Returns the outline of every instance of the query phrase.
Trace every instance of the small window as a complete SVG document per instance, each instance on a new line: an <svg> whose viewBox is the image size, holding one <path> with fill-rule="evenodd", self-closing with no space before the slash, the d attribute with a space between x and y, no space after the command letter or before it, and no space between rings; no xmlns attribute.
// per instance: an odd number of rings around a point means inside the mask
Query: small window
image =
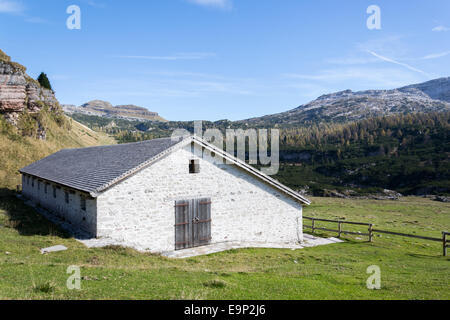
<svg viewBox="0 0 450 320"><path fill-rule="evenodd" d="M48 184L46 183L44 187L44 191L46 195L48 192Z"/></svg>
<svg viewBox="0 0 450 320"><path fill-rule="evenodd" d="M34 187L35 182L35 178L32 178L32 187Z"/></svg>
<svg viewBox="0 0 450 320"><path fill-rule="evenodd" d="M40 190L40 183L41 185L40 181L38 181L38 185L37 186L38 190Z"/></svg>
<svg viewBox="0 0 450 320"><path fill-rule="evenodd" d="M31 184L30 183L30 178L28 175L26 181L27 181L27 185Z"/></svg>
<svg viewBox="0 0 450 320"><path fill-rule="evenodd" d="M56 186L53 186L53 197L56 198Z"/></svg>
<svg viewBox="0 0 450 320"><path fill-rule="evenodd" d="M65 201L68 205L69 201L69 194L66 190L65 192Z"/></svg>
<svg viewBox="0 0 450 320"><path fill-rule="evenodd" d="M86 198L84 196L80 195L80 204L81 210L86 211Z"/></svg>
<svg viewBox="0 0 450 320"><path fill-rule="evenodd" d="M189 173L192 174L198 173L200 172L200 168L199 161L198 159L191 159L189 163Z"/></svg>

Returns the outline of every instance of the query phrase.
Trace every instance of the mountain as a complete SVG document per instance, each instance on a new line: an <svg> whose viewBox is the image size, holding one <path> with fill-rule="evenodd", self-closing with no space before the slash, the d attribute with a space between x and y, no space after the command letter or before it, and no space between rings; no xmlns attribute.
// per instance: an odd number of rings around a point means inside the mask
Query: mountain
<svg viewBox="0 0 450 320"><path fill-rule="evenodd" d="M417 90L422 92L429 96L430 98L443 101L450 102L450 76L445 78L441 78L425 82L420 84L411 85L398 89L401 91L406 92L412 90Z"/></svg>
<svg viewBox="0 0 450 320"><path fill-rule="evenodd" d="M227 128L242 129L263 125L270 128L280 124L280 169L275 178L297 191L319 196L351 197L355 196L396 199L400 193L407 195L450 195L450 112L448 98L449 77L393 90L376 90L353 92L349 90L323 96L312 102L289 112L242 121L223 120L214 122L203 121L203 129L214 128L225 132ZM141 122L87 115L78 113L70 116L96 130L114 136L119 143L133 142L169 136L179 127L193 132L194 122Z"/></svg>
<svg viewBox="0 0 450 320"><path fill-rule="evenodd" d="M64 148L75 148L109 144L114 144L115 140L104 133L95 132L87 127L65 116L53 91L41 87L39 83L26 74L26 68L18 63L11 61L10 57L0 50L0 164L0 188L13 188L20 183L20 177L18 169Z"/></svg>
<svg viewBox="0 0 450 320"><path fill-rule="evenodd" d="M167 121L161 117L160 117L158 113L149 111L145 108L133 105L122 105L114 106L110 103L106 101L98 100L93 100L82 105L78 107L71 105L63 105L63 110L68 114L72 114L76 113L88 115L94 115L109 118L123 119L135 121Z"/></svg>
<svg viewBox="0 0 450 320"><path fill-rule="evenodd" d="M405 114L419 112L427 112L446 111L450 110L450 77L447 77L391 90L370 90L354 92L351 90L347 90L330 94L324 95L309 103L300 106L292 110L276 114L239 121L236 123L246 124L249 126L268 126L272 125L294 126L324 122L346 122L380 116L386 116L396 114Z"/></svg>

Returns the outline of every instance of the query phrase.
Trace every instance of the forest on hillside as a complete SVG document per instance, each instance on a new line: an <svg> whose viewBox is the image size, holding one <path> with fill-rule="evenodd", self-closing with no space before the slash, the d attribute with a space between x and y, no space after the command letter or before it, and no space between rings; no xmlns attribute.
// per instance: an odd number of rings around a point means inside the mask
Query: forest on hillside
<svg viewBox="0 0 450 320"><path fill-rule="evenodd" d="M359 193L376 192L383 188L394 190L406 194L448 194L450 190L450 130L450 112L441 113L422 113L373 118L346 124L321 124L306 128L287 129L282 131L281 140L281 159L282 165L278 177L283 182L297 189L307 185L315 195L324 195L327 189L334 189L344 193L350 189Z"/></svg>
<svg viewBox="0 0 450 320"><path fill-rule="evenodd" d="M405 194L414 194L418 195L433 194L445 195L450 193L450 112L433 112L431 113L419 113L401 114L372 118L346 123L330 123L308 124L296 127L280 127L280 171L275 178L297 190L307 188L312 195L327 195L331 190L348 195L374 193L389 189ZM93 129L113 135L120 143L133 142L169 136L174 129L181 128L193 131L193 122L136 122L83 115L72 115L75 119L87 125ZM203 129L215 127L223 131L227 128L238 128L249 129L245 126L228 121L203 122Z"/></svg>

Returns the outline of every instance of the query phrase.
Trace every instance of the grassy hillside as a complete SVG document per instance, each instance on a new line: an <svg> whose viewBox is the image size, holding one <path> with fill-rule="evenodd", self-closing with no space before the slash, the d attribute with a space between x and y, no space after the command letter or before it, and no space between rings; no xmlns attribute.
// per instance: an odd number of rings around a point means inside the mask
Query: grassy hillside
<svg viewBox="0 0 450 320"><path fill-rule="evenodd" d="M343 243L297 250L265 249L243 249L180 260L170 259L118 247L89 249L69 237L10 194L4 193L0 205L0 299L259 299L450 299L449 257L442 257L440 243L383 235L370 243L354 238ZM304 214L325 217L337 217L360 221L372 221L380 228L439 237L440 231L450 226L450 204L441 203L422 198L409 197L400 201L373 201L314 198L312 206L305 208ZM381 290L370 290L366 289L367 266L378 265L381 270ZM66 286L68 275L66 271L71 264L81 267L81 290L68 290ZM41 256L39 248L60 244L69 247L66 251Z"/></svg>
<svg viewBox="0 0 450 320"><path fill-rule="evenodd" d="M17 170L52 153L65 148L74 148L116 143L114 139L103 133L98 133L75 121L68 118L64 121L64 125L61 125L61 119L55 119L51 113L44 111L39 115L43 124L45 124L47 135L46 140L39 140L27 133L34 131L33 122L19 123L20 132L6 122L0 114L0 153L1 157L0 166L0 188L13 188L20 183L20 176Z"/></svg>

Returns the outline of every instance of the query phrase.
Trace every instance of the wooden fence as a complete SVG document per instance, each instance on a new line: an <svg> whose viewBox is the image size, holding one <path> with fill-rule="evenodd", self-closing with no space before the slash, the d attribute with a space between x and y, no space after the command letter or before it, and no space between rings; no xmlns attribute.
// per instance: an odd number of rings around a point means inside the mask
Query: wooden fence
<svg viewBox="0 0 450 320"><path fill-rule="evenodd" d="M318 218L306 217L304 216L303 218L311 221L311 225L303 225L304 229L305 228L311 229L313 234L317 230L332 232L338 233L338 237L341 237L342 234L350 234L354 235L367 236L369 242L372 242L373 240L374 233L380 233L393 235L414 238L431 241L442 242L443 250L443 255L446 256L447 254L447 249L449 246L449 241L446 236L450 234L449 232L442 232L442 238L438 238L423 236L402 233L382 230L373 228L374 224L368 223L354 222L338 220L322 219ZM366 233L350 231L343 230L343 226L347 224L348 225L358 225L367 227L368 232ZM338 229L332 229L320 227L315 226L317 221L332 223L336 223L338 225Z"/></svg>

